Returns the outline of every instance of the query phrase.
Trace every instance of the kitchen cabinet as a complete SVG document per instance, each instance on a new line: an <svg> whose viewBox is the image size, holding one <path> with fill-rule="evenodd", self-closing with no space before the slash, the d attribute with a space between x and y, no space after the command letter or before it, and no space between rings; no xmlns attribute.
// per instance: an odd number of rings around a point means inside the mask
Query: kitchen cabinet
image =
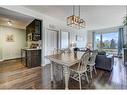
<svg viewBox="0 0 127 95"><path fill-rule="evenodd" d="M39 66L41 66L41 49L22 49L21 52L22 55L24 51L25 55L24 59L22 56L21 60L22 58L22 65L23 63L26 67L31 68Z"/></svg>
<svg viewBox="0 0 127 95"><path fill-rule="evenodd" d="M26 40L29 41L37 41L43 39L41 38L42 28L42 22L43 21L39 20L36 19L32 21L26 28Z"/></svg>

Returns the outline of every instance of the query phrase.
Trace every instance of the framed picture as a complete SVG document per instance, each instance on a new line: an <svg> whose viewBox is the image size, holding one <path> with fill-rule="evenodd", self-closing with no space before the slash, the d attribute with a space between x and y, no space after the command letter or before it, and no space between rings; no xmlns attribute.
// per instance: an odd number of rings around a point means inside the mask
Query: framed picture
<svg viewBox="0 0 127 95"><path fill-rule="evenodd" d="M15 40L14 39L14 35L12 34L7 34L6 39L7 42L14 42Z"/></svg>

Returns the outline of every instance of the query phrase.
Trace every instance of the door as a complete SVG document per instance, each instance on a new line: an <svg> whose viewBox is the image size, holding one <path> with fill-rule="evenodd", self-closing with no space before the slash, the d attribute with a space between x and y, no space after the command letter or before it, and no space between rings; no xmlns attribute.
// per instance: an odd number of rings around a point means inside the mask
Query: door
<svg viewBox="0 0 127 95"><path fill-rule="evenodd" d="M45 47L46 45L45 50L45 56L50 55L52 55L55 48L56 50L58 47L58 31L52 30L47 29L46 32L46 38ZM50 61L46 59L45 62L45 64L49 64L50 62Z"/></svg>
<svg viewBox="0 0 127 95"><path fill-rule="evenodd" d="M61 49L64 49L69 48L69 37L68 32L61 32Z"/></svg>

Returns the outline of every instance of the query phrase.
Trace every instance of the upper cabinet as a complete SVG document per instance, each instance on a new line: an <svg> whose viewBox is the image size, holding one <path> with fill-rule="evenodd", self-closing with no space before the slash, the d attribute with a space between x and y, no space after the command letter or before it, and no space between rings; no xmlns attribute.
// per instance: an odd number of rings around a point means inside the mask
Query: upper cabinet
<svg viewBox="0 0 127 95"><path fill-rule="evenodd" d="M42 24L42 22L43 21L39 20L36 19L32 21L26 28L26 38L27 36L26 40L29 41L36 41L41 40Z"/></svg>

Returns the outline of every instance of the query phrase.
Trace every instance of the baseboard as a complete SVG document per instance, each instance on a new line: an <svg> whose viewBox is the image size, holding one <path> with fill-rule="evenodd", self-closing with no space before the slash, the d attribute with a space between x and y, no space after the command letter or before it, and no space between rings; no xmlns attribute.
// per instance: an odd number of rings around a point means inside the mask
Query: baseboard
<svg viewBox="0 0 127 95"><path fill-rule="evenodd" d="M50 64L50 63L46 64L41 64L42 67Z"/></svg>
<svg viewBox="0 0 127 95"><path fill-rule="evenodd" d="M4 61L5 60L1 59L0 62Z"/></svg>
<svg viewBox="0 0 127 95"><path fill-rule="evenodd" d="M2 61L8 61L13 60L20 59L22 58L13 58L11 59L5 59Z"/></svg>

